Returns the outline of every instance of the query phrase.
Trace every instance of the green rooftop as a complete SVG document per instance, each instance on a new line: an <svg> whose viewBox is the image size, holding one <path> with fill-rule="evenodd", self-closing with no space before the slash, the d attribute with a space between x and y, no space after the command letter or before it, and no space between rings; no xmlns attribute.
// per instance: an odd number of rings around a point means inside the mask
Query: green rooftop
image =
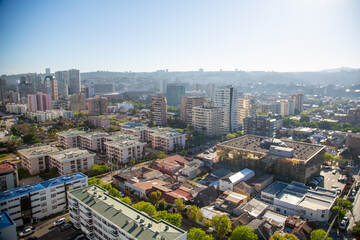
<svg viewBox="0 0 360 240"><path fill-rule="evenodd" d="M74 198L90 209L93 213L100 216L112 224L114 227L126 232L133 237L140 240L156 239L171 240L180 238L185 240L186 236L185 231L170 224L162 220L158 221L126 204L121 201L117 198L115 198L108 194L106 190L96 185L92 185L86 187L74 190L69 192L69 196Z"/></svg>

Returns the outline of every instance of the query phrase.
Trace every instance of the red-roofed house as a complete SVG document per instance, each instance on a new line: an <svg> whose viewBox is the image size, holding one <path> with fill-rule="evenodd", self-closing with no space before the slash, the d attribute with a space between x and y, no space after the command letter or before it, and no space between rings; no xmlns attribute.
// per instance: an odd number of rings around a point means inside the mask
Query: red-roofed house
<svg viewBox="0 0 360 240"><path fill-rule="evenodd" d="M1 163L0 166L0 192L6 191L6 190L18 187L18 178L16 165L11 163Z"/></svg>
<svg viewBox="0 0 360 240"><path fill-rule="evenodd" d="M185 202L193 198L192 194L189 192L185 191L181 189L177 189L177 190L170 192L168 192L164 194L164 198L167 203L174 203L175 199L182 198L184 201Z"/></svg>
<svg viewBox="0 0 360 240"><path fill-rule="evenodd" d="M126 182L125 185L125 186L135 192L133 193L141 198L145 197L147 192L153 188L155 186L163 186L168 184L169 183L156 179L153 180L141 182L137 182L132 184L131 181Z"/></svg>
<svg viewBox="0 0 360 240"><path fill-rule="evenodd" d="M151 164L152 168L156 169L164 173L172 176L174 173L178 172L181 168L185 166L185 164L189 163L190 162L183 157L179 155L175 155L166 158L155 161Z"/></svg>

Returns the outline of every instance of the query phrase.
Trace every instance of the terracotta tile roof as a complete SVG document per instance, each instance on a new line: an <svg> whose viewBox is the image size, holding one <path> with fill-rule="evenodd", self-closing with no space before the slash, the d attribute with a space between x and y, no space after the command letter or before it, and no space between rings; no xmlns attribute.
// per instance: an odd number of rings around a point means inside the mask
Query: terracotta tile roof
<svg viewBox="0 0 360 240"><path fill-rule="evenodd" d="M1 163L0 166L0 172L4 172L11 171L16 169L16 166L14 164L8 163Z"/></svg>

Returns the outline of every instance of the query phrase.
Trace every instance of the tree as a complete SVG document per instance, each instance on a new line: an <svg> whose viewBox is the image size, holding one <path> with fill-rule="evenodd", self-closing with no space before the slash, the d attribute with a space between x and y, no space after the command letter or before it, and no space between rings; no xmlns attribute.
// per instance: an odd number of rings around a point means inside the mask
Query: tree
<svg viewBox="0 0 360 240"><path fill-rule="evenodd" d="M17 141L15 140L13 140L8 142L7 141L6 146L9 152L16 153L19 147L19 145Z"/></svg>
<svg viewBox="0 0 360 240"><path fill-rule="evenodd" d="M157 156L154 158L161 159L166 158L169 156L167 155L163 152L160 152L154 156Z"/></svg>
<svg viewBox="0 0 360 240"><path fill-rule="evenodd" d="M313 240L332 240L332 238L328 236L327 232L325 232L325 231L321 229L316 229L318 230L313 230L311 233L310 239Z"/></svg>
<svg viewBox="0 0 360 240"><path fill-rule="evenodd" d="M123 197L119 199L121 200L121 201L129 205L133 204L132 203L131 199L129 198L131 197Z"/></svg>
<svg viewBox="0 0 360 240"><path fill-rule="evenodd" d="M148 124L148 127L152 128L150 127L155 127L156 126L154 121L150 121Z"/></svg>
<svg viewBox="0 0 360 240"><path fill-rule="evenodd" d="M194 227L190 229L187 235L187 240L211 240L215 239L210 235L207 235L204 231L199 228L194 228Z"/></svg>
<svg viewBox="0 0 360 240"><path fill-rule="evenodd" d="M188 153L187 152L186 150L183 150L179 152L180 157L181 156L186 157Z"/></svg>
<svg viewBox="0 0 360 240"><path fill-rule="evenodd" d="M240 226L237 226L233 231L231 235L230 240L257 240L258 238L258 237L254 232L254 231L251 227L244 225Z"/></svg>
<svg viewBox="0 0 360 240"><path fill-rule="evenodd" d="M143 201L139 202L133 205L133 207L140 211L142 211L146 213L151 216L154 216L152 215L156 214L156 210L155 206L153 206L150 202L146 202Z"/></svg>
<svg viewBox="0 0 360 240"><path fill-rule="evenodd" d="M202 212L197 206L194 205L190 206L187 210L187 214L189 219L194 222L201 222L203 218L203 214Z"/></svg>
<svg viewBox="0 0 360 240"><path fill-rule="evenodd" d="M360 221L356 221L358 222L355 222L355 224L352 229L351 232L354 237L360 238Z"/></svg>
<svg viewBox="0 0 360 240"><path fill-rule="evenodd" d="M182 216L180 214L176 213L168 213L168 212L164 210L165 211L160 211L155 214L154 217L156 220L160 220L163 219L163 220L168 222L174 225L175 226L180 227L182 223Z"/></svg>
<svg viewBox="0 0 360 240"><path fill-rule="evenodd" d="M36 133L34 132L29 132L23 136L22 139L25 144L32 144L36 143L40 141L37 137Z"/></svg>
<svg viewBox="0 0 360 240"><path fill-rule="evenodd" d="M310 122L310 117L304 114L302 114L300 120L301 123L306 122Z"/></svg>
<svg viewBox="0 0 360 240"><path fill-rule="evenodd" d="M270 239L271 240L300 240L293 234L286 233L285 235L282 235L278 233L273 235L272 235Z"/></svg>
<svg viewBox="0 0 360 240"><path fill-rule="evenodd" d="M165 209L167 204L165 200L162 198L158 203L157 209L160 211L166 210Z"/></svg>
<svg viewBox="0 0 360 240"><path fill-rule="evenodd" d="M236 138L236 136L237 135L233 134L230 133L226 135L226 140L230 140Z"/></svg>
<svg viewBox="0 0 360 240"><path fill-rule="evenodd" d="M353 210L353 206L351 202L350 201L339 197L339 198L336 199L335 206L330 210L333 212L337 214L337 221L338 225L339 225L341 221L344 217L345 216L347 211L351 211Z"/></svg>
<svg viewBox="0 0 360 240"><path fill-rule="evenodd" d="M129 165L131 166L136 164L136 159L134 158L128 157L130 158L129 161Z"/></svg>
<svg viewBox="0 0 360 240"><path fill-rule="evenodd" d="M177 129L177 133L178 132L182 134L185 132L181 129Z"/></svg>
<svg viewBox="0 0 360 240"><path fill-rule="evenodd" d="M112 188L108 190L108 192L111 196L119 198L121 197L121 193L116 189L112 187L110 187Z"/></svg>
<svg viewBox="0 0 360 240"><path fill-rule="evenodd" d="M18 126L14 125L10 128L10 129L13 135L20 136L20 132L18 128Z"/></svg>
<svg viewBox="0 0 360 240"><path fill-rule="evenodd" d="M203 221L203 225L205 229L207 229L211 227L212 225L212 224L211 220L204 218Z"/></svg>
<svg viewBox="0 0 360 240"><path fill-rule="evenodd" d="M221 239L229 232L231 232L231 223L229 217L226 215L216 215L211 218L212 225L216 231L220 239Z"/></svg>
<svg viewBox="0 0 360 240"><path fill-rule="evenodd" d="M179 213L185 210L185 205L183 201L183 199L179 198L177 199L175 199L174 204L175 202L176 211Z"/></svg>
<svg viewBox="0 0 360 240"><path fill-rule="evenodd" d="M91 185L96 184L100 186L104 183L103 182L101 179L94 177L90 178L88 178L88 185Z"/></svg>
<svg viewBox="0 0 360 240"><path fill-rule="evenodd" d="M157 191L150 193L149 199L150 198L153 205L154 203L155 207L158 203L162 195L162 193L161 192L157 190Z"/></svg>

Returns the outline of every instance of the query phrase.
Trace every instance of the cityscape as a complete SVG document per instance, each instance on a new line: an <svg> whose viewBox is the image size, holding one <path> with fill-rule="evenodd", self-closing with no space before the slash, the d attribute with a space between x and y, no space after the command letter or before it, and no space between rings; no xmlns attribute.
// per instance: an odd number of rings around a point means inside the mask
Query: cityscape
<svg viewBox="0 0 360 240"><path fill-rule="evenodd" d="M34 1L33 5L25 1L6 1L0 2L1 28L5 34L0 49L0 147L0 240L70 239L109 240L121 239L188 240L311 240L360 239L360 58L359 45L360 39L359 12L352 11L360 6L357 1L296 1L290 2L272 1L274 6L247 1L196 3L131 3L121 1L97 2L58 2ZM329 28L322 29L325 19L342 29L343 37L323 43L312 49L294 41L294 47L287 56L290 45L269 40L269 44L280 51L268 61L265 52L247 52L246 47L252 48L264 44L251 39L264 37L260 31L270 26L274 32L289 29L288 24L273 15L267 8L287 17L299 35L303 28L313 26L302 18L304 12L315 29L306 29L305 34L321 29L324 39L333 34ZM224 38L240 38L237 34L223 25L238 26L248 39L243 41L244 49L233 48L233 42ZM201 42L211 24L214 31L223 33L225 37ZM199 55L198 48L191 53L184 48L188 41L188 31L193 33L194 47L207 50ZM244 54L248 59L226 57L212 58L209 54L219 54L220 48L224 53ZM244 20L262 21L257 33L242 25ZM71 40L51 37L54 25L58 27L56 34L71 33ZM50 38L39 40L37 32L26 32L33 29L46 29ZM55 9L48 22L39 21L40 12ZM44 59L39 48L42 43L43 49L54 48ZM164 26L176 27L186 35L182 39L173 28L165 30ZM119 27L119 32L110 31L105 23L111 23ZM99 40L96 31L102 31L101 42L93 43L90 37ZM127 44L132 53L120 49L117 44ZM329 54L320 58L320 50L322 44ZM80 52L64 50L65 43L70 48L77 46ZM206 14L218 13L218 22ZM341 8L346 15L333 16ZM254 20L252 15L261 13L260 20ZM301 52L314 58L301 59ZM23 31L24 39L13 41ZM34 18L27 18L29 10L33 10ZM251 57L259 58L258 64L251 62ZM179 51L171 57L170 48ZM150 10L155 14L148 20ZM23 51L18 59L13 56ZM88 50L80 56L83 47Z"/></svg>

